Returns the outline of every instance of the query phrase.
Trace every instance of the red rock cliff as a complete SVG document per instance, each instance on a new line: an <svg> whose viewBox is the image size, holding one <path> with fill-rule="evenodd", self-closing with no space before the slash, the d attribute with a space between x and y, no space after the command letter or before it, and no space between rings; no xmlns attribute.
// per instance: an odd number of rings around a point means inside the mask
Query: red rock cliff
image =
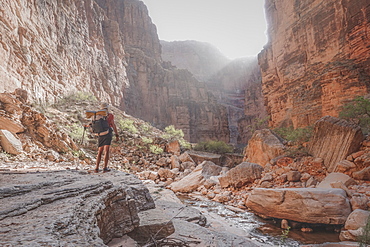
<svg viewBox="0 0 370 247"><path fill-rule="evenodd" d="M259 63L261 67L263 86L263 92L268 112L271 117L269 126L276 127L283 125L292 125L296 127L311 125L318 119L326 115L337 116L341 109L342 105L357 96L368 94L370 86L370 2L366 0L334 0L330 1L322 0L304 1L288 0L284 1L266 0L265 6L268 25L269 42L259 56Z"/></svg>
<svg viewBox="0 0 370 247"><path fill-rule="evenodd" d="M119 105L130 114L155 124L158 128L173 125L184 130L186 139L194 142L206 139L218 139L228 142L229 138L226 110L215 102L213 95L205 89L204 84L198 82L189 74L169 66L164 69L161 59L161 48L155 25L151 21L146 7L142 1L136 0L52 0L48 1L2 0L0 6L0 92L8 91L12 93L17 87L28 91L31 101L46 102L51 103L68 93L79 91L91 92L100 100L109 102L117 106Z"/></svg>
<svg viewBox="0 0 370 247"><path fill-rule="evenodd" d="M63 1L53 0L48 1L2 0L0 6L0 92L7 91L11 92L18 87L27 91L31 101L46 102L53 102L58 98L73 91L85 91L94 93L99 99L118 104L122 98L124 86L128 83L126 72L123 45L123 39L119 24L115 18L107 13L98 3L102 2L97 0ZM114 1L107 1L108 4Z"/></svg>

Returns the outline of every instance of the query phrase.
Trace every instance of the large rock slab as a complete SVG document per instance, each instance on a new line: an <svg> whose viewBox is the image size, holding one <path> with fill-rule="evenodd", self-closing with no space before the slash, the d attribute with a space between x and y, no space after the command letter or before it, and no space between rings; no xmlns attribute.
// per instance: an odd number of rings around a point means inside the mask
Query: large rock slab
<svg viewBox="0 0 370 247"><path fill-rule="evenodd" d="M241 187L246 184L254 182L255 179L259 179L262 175L263 167L257 164L246 162L242 162L242 163L235 167L231 169L223 176L219 177L219 179L221 187L227 187L231 186L236 187Z"/></svg>
<svg viewBox="0 0 370 247"><path fill-rule="evenodd" d="M267 189L257 188L252 191L246 202L246 206L258 214L270 217L308 223L331 224L344 224L348 216L351 212L350 204L345 191L341 189L328 189L306 188Z"/></svg>
<svg viewBox="0 0 370 247"><path fill-rule="evenodd" d="M329 172L336 170L336 166L340 161L345 159L348 155L358 150L364 138L363 134L360 127L344 120L329 116L325 116L316 122L315 125L314 135L310 144L309 149L309 153L316 157L320 157L324 159L324 164Z"/></svg>
<svg viewBox="0 0 370 247"><path fill-rule="evenodd" d="M186 151L195 163L200 164L204 162L205 161L211 161L217 165L221 165L221 155L212 153L197 151Z"/></svg>
<svg viewBox="0 0 370 247"><path fill-rule="evenodd" d="M210 161L205 161L200 164L189 174L180 180L172 183L170 186L172 191L177 192L182 192L186 193L191 192L195 190L204 183L206 179L210 178L211 176L215 176L219 175L222 169L221 167L217 165Z"/></svg>
<svg viewBox="0 0 370 247"><path fill-rule="evenodd" d="M60 171L56 172L32 173L17 174L13 173L1 173L0 188L0 228L2 233L0 239L0 246L19 246L19 242L24 246L103 246L115 237L121 237L139 225L139 211L151 209L155 206L147 188L135 176L122 172L101 173L92 175L81 171Z"/></svg>
<svg viewBox="0 0 370 247"><path fill-rule="evenodd" d="M255 131L252 137L249 141L247 146L244 151L245 156L245 160L249 162L258 164L264 167L270 160L274 158L283 154L285 146L282 142L271 130L267 129L263 129Z"/></svg>
<svg viewBox="0 0 370 247"><path fill-rule="evenodd" d="M180 180L172 183L170 186L171 190L175 192L182 192L186 193L191 192L198 188L198 187L204 183L205 179L202 173L203 166L204 165L200 164L189 174Z"/></svg>

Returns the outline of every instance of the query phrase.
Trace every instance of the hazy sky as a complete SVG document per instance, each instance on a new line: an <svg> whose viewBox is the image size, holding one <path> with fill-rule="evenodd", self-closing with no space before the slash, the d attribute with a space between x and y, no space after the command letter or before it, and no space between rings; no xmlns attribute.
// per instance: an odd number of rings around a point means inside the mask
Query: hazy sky
<svg viewBox="0 0 370 247"><path fill-rule="evenodd" d="M264 4L264 0L142 0L148 8L149 14L153 22L157 27L159 38L166 41L182 40L193 40L211 43L217 47L223 54L232 59L241 57L257 55L267 41L266 34L266 25L263 8Z"/></svg>

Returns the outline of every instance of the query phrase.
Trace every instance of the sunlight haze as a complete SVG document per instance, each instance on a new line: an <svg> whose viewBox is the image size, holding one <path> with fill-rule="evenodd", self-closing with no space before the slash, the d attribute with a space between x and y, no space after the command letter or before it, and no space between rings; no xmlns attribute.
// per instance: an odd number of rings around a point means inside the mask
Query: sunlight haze
<svg viewBox="0 0 370 247"><path fill-rule="evenodd" d="M228 1L222 0L142 0L148 8L149 14L157 28L158 35L161 40L170 41L176 41L193 40L210 43L217 47L223 54L231 59L256 55L262 50L263 46L267 41L266 34L266 25L263 8L264 4L264 0L232 0Z"/></svg>

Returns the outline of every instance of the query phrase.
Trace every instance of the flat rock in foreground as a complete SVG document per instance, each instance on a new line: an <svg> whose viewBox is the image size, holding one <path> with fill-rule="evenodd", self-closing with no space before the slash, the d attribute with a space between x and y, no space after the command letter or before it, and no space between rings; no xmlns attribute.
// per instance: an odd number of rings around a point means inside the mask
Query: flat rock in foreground
<svg viewBox="0 0 370 247"><path fill-rule="evenodd" d="M155 204L149 193L148 189L135 176L122 172L101 173L92 175L81 171L60 171L56 172L30 173L2 173L0 183L0 246L103 246L115 237L121 237L139 225L138 212L153 208Z"/></svg>
<svg viewBox="0 0 370 247"><path fill-rule="evenodd" d="M344 224L351 211L350 204L345 191L341 189L329 189L307 188L266 189L260 188L256 188L248 198L245 205L258 214L270 217L308 223L331 224Z"/></svg>

